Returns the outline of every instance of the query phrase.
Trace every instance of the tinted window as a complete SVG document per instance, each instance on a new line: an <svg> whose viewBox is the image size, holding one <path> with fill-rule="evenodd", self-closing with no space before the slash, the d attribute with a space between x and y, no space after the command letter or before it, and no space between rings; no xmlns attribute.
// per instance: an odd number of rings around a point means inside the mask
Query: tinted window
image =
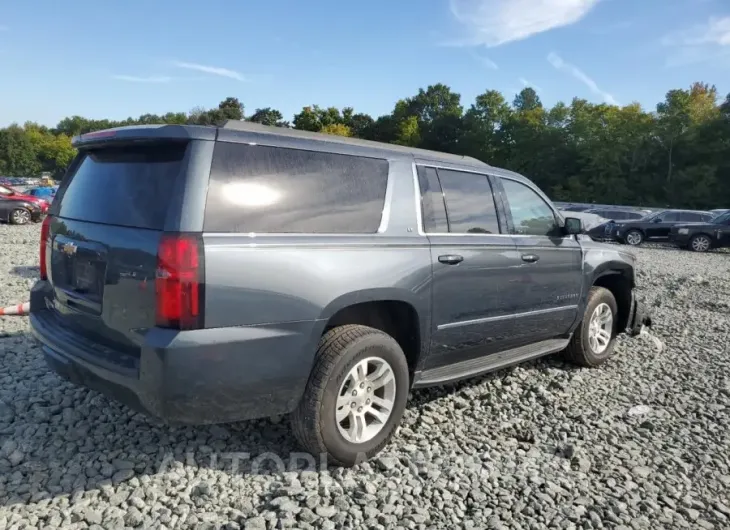
<svg viewBox="0 0 730 530"><path fill-rule="evenodd" d="M602 210L598 210L594 212L594 213L606 219L611 219L618 220L625 219L625 213L621 211Z"/></svg>
<svg viewBox="0 0 730 530"><path fill-rule="evenodd" d="M444 202L443 195L436 171L434 168L418 166L419 183L422 199L422 210L424 231L428 233L446 233L449 231Z"/></svg>
<svg viewBox="0 0 730 530"><path fill-rule="evenodd" d="M679 219L683 222L702 222L706 219L702 214L696 213L686 212L682 212Z"/></svg>
<svg viewBox="0 0 730 530"><path fill-rule="evenodd" d="M632 220L640 219L644 217L645 216L640 213L636 212L626 212L625 215L626 215L625 219L629 219Z"/></svg>
<svg viewBox="0 0 730 530"><path fill-rule="evenodd" d="M678 212L670 212L663 214L660 216L661 222L676 222L680 221L680 213Z"/></svg>
<svg viewBox="0 0 730 530"><path fill-rule="evenodd" d="M438 174L445 200L449 227L451 233L487 233L496 234L500 233L494 198L489 180L486 175L439 169Z"/></svg>
<svg viewBox="0 0 730 530"><path fill-rule="evenodd" d="M169 200L179 176L186 147L185 143L163 144L153 144L121 147L111 147L85 152L63 193L59 214L63 217L85 221L159 230L164 227Z"/></svg>
<svg viewBox="0 0 730 530"><path fill-rule="evenodd" d="M298 233L377 233L382 217L388 172L387 160L292 149L218 142L215 148L208 194L204 226L205 231L220 232Z"/></svg>
<svg viewBox="0 0 730 530"><path fill-rule="evenodd" d="M504 189L511 213L516 234L529 235L553 235L557 227L553 211L548 205L535 191L523 184L510 179L502 179Z"/></svg>

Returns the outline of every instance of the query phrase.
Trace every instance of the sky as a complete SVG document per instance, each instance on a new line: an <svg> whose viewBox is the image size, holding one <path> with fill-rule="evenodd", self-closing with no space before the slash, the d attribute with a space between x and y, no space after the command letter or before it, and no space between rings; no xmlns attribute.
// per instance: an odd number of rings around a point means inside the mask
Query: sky
<svg viewBox="0 0 730 530"><path fill-rule="evenodd" d="M509 101L525 86L532 86L547 106L576 97L622 105L638 102L647 110L654 110L668 90L701 81L716 85L723 98L730 90L730 0L383 0L353 1L331 0L127 0L120 2L87 0L15 2L0 2L0 126L31 120L51 127L66 116L119 119L146 114L214 107L229 95L240 99L249 115L257 108L276 107L289 120L306 105L349 107L376 116L389 113L398 99L409 97L431 84L444 83L460 94L466 109L477 95L491 88L501 91Z"/></svg>

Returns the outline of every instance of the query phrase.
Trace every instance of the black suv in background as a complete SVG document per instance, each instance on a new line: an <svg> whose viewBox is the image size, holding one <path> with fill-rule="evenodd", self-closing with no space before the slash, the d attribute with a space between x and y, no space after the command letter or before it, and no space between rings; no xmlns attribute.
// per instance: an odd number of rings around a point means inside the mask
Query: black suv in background
<svg viewBox="0 0 730 530"><path fill-rule="evenodd" d="M679 224L698 222L702 223L710 222L713 216L710 212L687 210L662 210L648 215L638 220L616 222L611 229L609 238L619 242L635 246L641 245L645 241L667 241L672 227Z"/></svg>
<svg viewBox="0 0 730 530"><path fill-rule="evenodd" d="M399 424L411 388L443 384L558 352L582 366L599 366L611 357L618 333L637 334L648 320L635 296L635 257L622 249L598 243L583 235L580 220L561 217L544 193L526 177L460 156L242 122L229 122L223 127L162 125L122 128L86 134L73 143L80 150L62 184L41 231L40 279L31 290L30 324L51 367L73 382L100 391L136 409L177 424L221 423L290 413L295 436L306 449L332 463L351 465L382 450Z"/></svg>
<svg viewBox="0 0 730 530"><path fill-rule="evenodd" d="M612 229L617 221L635 221L641 219L646 216L649 212L630 209L608 208L594 208L583 211L583 213L594 214L608 221L592 228L586 232L592 238L598 240L610 239Z"/></svg>
<svg viewBox="0 0 730 530"><path fill-rule="evenodd" d="M730 247L730 210L713 218L708 222L699 223L681 224L675 226L670 229L669 240L673 243L682 248L697 252L705 252L713 248Z"/></svg>

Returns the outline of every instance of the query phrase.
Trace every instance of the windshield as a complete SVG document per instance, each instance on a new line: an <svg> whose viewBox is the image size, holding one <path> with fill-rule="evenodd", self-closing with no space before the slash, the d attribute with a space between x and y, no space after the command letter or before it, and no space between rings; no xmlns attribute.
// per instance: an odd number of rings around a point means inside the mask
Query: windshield
<svg viewBox="0 0 730 530"><path fill-rule="evenodd" d="M0 185L0 195L12 195L16 192L10 188L5 186Z"/></svg>
<svg viewBox="0 0 730 530"><path fill-rule="evenodd" d="M644 221L648 221L658 216L663 213L665 212L661 211L656 211L658 212L654 212L650 213L642 218L641 220Z"/></svg>
<svg viewBox="0 0 730 530"><path fill-rule="evenodd" d="M721 213L714 217L711 221L714 223L718 224L725 223L729 220L730 220L730 211L726 211L726 212Z"/></svg>

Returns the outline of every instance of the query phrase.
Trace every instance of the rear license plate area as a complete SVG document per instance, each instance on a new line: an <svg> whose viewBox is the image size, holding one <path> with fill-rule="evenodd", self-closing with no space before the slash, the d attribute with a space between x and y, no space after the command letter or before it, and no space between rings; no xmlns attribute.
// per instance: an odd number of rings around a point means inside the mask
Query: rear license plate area
<svg viewBox="0 0 730 530"><path fill-rule="evenodd" d="M99 292L97 265L87 260L81 259L78 260L72 265L73 269L72 275L73 279L73 287L75 291L84 294L90 294L94 295L99 294Z"/></svg>

